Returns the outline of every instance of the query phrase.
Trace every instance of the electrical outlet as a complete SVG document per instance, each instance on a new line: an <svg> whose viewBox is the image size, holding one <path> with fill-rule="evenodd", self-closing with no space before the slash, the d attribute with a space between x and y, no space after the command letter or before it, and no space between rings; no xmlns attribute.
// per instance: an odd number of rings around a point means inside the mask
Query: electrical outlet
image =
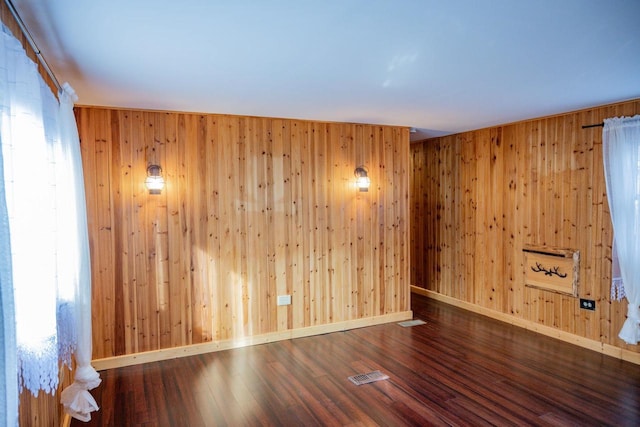
<svg viewBox="0 0 640 427"><path fill-rule="evenodd" d="M584 299L581 298L580 301L580 308L583 309L588 310L595 311L596 305L594 300Z"/></svg>
<svg viewBox="0 0 640 427"><path fill-rule="evenodd" d="M291 303L291 295L280 295L278 296L277 297L277 305L279 306L290 305Z"/></svg>

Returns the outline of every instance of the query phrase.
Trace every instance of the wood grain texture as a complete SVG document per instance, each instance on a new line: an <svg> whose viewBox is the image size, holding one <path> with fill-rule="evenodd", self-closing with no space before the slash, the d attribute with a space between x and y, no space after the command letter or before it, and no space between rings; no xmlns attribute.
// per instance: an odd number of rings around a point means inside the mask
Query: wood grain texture
<svg viewBox="0 0 640 427"><path fill-rule="evenodd" d="M408 206L409 176L409 134L406 128L236 116L175 113L79 107L75 109L81 142L87 195L93 273L94 359L221 340L233 339L406 311L409 306ZM167 185L160 196L148 195L144 185L147 164L161 164ZM373 183L369 193L356 192L354 168L366 164ZM276 306L277 295L292 294L292 305Z"/></svg>
<svg viewBox="0 0 640 427"><path fill-rule="evenodd" d="M602 128L581 129L582 125L597 124L610 117L640 114L640 101L636 100L545 118L437 138L411 144L411 281L413 285L473 304L631 351L638 352L637 346L629 346L616 337L626 315L626 302L610 301L611 253L612 230L606 195L602 162ZM580 310L577 298L524 286L524 260L522 250L527 244L580 250L578 297L596 300L596 312Z"/></svg>
<svg viewBox="0 0 640 427"><path fill-rule="evenodd" d="M638 366L491 319L414 294L411 307L416 317L425 321L424 325L404 328L394 323L207 354L103 371L103 385L92 392L103 405L88 424L73 421L72 426L178 425L201 426L286 426L293 425L316 426L374 425L387 426L464 426L528 426L567 425L636 426L640 421ZM357 386L348 381L349 376L368 372L378 369L389 376L388 380Z"/></svg>

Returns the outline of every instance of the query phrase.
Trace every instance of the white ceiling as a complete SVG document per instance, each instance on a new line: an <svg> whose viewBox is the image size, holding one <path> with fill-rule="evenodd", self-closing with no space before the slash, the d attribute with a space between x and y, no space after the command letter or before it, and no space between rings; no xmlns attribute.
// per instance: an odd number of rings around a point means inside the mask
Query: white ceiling
<svg viewBox="0 0 640 427"><path fill-rule="evenodd" d="M235 0L108 0L12 0L58 80L70 82L79 96L78 104L400 125L418 128L412 139L458 132L640 97L640 0Z"/></svg>

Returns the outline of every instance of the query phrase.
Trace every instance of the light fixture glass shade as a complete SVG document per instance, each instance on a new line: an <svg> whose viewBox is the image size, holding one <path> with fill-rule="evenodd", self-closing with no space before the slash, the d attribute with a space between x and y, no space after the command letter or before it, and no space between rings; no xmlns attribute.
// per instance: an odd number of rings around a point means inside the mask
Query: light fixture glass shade
<svg viewBox="0 0 640 427"><path fill-rule="evenodd" d="M165 182L162 176L162 170L160 166L156 165L150 165L147 169L147 177L145 181L145 184L150 194L161 194L161 192L164 187Z"/></svg>
<svg viewBox="0 0 640 427"><path fill-rule="evenodd" d="M362 166L355 168L354 174L356 177L356 185L360 192L367 192L370 186L370 178L368 177L368 173L366 168Z"/></svg>
<svg viewBox="0 0 640 427"><path fill-rule="evenodd" d="M370 180L368 176L363 176L365 177L358 177L356 183L357 186L360 191L368 191L368 190L370 186Z"/></svg>

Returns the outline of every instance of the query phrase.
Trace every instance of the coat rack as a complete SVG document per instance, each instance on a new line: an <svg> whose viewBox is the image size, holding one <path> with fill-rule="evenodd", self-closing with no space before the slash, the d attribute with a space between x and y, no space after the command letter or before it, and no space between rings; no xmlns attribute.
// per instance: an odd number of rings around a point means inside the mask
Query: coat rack
<svg viewBox="0 0 640 427"><path fill-rule="evenodd" d="M524 264L525 268L524 273L524 280L525 286L572 296L577 297L578 293L579 263L580 260L579 251L573 249L553 248L529 244L525 244L523 248Z"/></svg>
<svg viewBox="0 0 640 427"><path fill-rule="evenodd" d="M531 270L535 272L541 272L548 276L553 276L554 274L561 278L565 278L567 277L567 273L562 274L558 271L560 267L558 266L554 267L550 269L545 269L540 263L536 262L536 266L535 267L531 267Z"/></svg>

